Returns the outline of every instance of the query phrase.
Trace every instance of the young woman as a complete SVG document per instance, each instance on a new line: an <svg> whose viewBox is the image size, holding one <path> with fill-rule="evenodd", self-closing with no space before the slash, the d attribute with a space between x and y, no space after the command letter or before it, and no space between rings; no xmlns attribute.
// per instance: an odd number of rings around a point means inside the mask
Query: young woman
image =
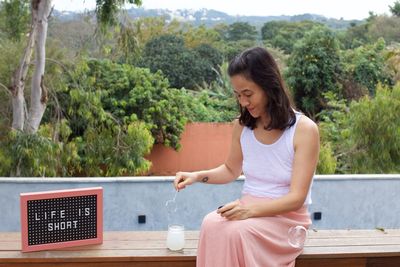
<svg viewBox="0 0 400 267"><path fill-rule="evenodd" d="M227 160L217 168L195 172L178 172L174 181L175 190L180 190L196 182L216 184L228 183L236 179L242 172L246 177L240 199L227 204L206 216L201 227L197 261L197 267L234 267L238 266L257 267L294 266L296 257L301 253L302 248L291 247L288 241L288 231L291 227L300 226L308 228L311 222L306 206L311 203L310 188L318 160L319 148L319 135L317 125L307 117L294 110L277 65L272 56L263 48L257 47L245 51L231 61L228 70L233 88L240 106L240 118L234 122L231 147Z"/></svg>

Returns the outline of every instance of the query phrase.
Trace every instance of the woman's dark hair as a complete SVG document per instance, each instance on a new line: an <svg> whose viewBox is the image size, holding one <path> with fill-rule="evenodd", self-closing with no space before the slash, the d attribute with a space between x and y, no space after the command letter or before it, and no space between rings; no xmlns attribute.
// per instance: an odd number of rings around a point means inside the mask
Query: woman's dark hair
<svg viewBox="0 0 400 267"><path fill-rule="evenodd" d="M244 51L239 55L232 59L228 67L228 72L229 76L242 75L248 80L252 81L262 88L267 97L267 103L265 110L270 116L270 123L263 127L267 130L278 129L283 130L292 126L296 121L296 117L293 109L293 105L289 94L286 88L277 65L274 59L266 49L260 47L256 47ZM244 125L253 129L256 127L256 118L252 117L246 108L240 106L240 114L239 121L241 125Z"/></svg>

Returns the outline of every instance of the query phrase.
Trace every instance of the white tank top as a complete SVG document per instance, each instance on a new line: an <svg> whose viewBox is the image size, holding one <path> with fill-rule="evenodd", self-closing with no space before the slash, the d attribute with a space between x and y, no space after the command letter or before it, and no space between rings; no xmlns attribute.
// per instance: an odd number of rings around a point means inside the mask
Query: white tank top
<svg viewBox="0 0 400 267"><path fill-rule="evenodd" d="M290 187L294 154L294 147L293 143L294 135L298 122L302 114L296 112L296 123L291 127L286 129L278 140L271 144L264 144L258 141L255 136L254 131L247 127L243 128L240 139L241 147L243 155L243 172L246 178L244 184L242 194L249 194L258 197L278 198L288 193ZM311 204L311 191L310 189L304 204Z"/></svg>

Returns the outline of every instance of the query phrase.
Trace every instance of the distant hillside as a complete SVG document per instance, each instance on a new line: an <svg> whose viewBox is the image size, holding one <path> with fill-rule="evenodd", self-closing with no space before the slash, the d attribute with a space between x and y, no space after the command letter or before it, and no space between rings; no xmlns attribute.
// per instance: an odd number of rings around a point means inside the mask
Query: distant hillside
<svg viewBox="0 0 400 267"><path fill-rule="evenodd" d="M229 24L240 21L250 23L260 29L264 23L271 21L295 21L293 22L308 20L322 23L334 29L344 29L350 26L351 23L359 24L361 20L345 20L341 19L327 18L321 15L311 14L304 14L292 16L232 16L220 11L209 9L191 10L193 9L183 9L177 10L159 9L129 8L126 12L130 18L151 17L164 16L168 21L175 19L185 22L189 22L197 26L203 24L209 26L221 23ZM60 12L55 9L53 15L61 20L73 20L80 14L72 12Z"/></svg>

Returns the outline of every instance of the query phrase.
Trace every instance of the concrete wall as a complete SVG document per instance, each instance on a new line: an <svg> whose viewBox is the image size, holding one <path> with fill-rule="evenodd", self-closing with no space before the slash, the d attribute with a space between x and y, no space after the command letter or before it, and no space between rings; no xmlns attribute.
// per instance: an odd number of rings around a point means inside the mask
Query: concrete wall
<svg viewBox="0 0 400 267"><path fill-rule="evenodd" d="M212 185L196 184L178 193L176 200L179 204L177 214L169 219L165 206L165 202L173 197L175 192L172 186L172 177L134 177L130 178L0 178L0 231L20 231L19 206L19 193L28 192L100 186L104 187L104 230L108 231L127 230L165 230L169 222L179 222L184 224L187 229L199 229L203 216L223 204L239 197L244 178L227 185ZM313 221L313 228L320 229L371 229L376 227L391 228L400 228L400 204L398 200L400 193L400 175L351 175L341 176L333 175L331 176L316 176L313 187L313 203L309 208L310 212L322 212L322 220ZM136 216L143 214L147 216L147 224L138 224Z"/></svg>
<svg viewBox="0 0 400 267"><path fill-rule="evenodd" d="M181 149L177 151L159 144L154 146L149 156L146 157L152 162L152 166L148 174L155 175L174 175L178 171L193 171L212 168L217 166L224 162L229 152L233 125L232 123L190 123L186 125L180 141Z"/></svg>

